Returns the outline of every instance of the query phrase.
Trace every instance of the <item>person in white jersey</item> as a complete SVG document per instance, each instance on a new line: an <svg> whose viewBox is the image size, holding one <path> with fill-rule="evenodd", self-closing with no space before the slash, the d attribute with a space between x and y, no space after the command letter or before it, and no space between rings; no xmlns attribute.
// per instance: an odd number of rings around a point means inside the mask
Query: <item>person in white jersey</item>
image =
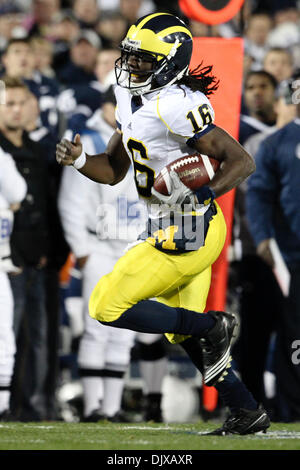
<svg viewBox="0 0 300 470"><path fill-rule="evenodd" d="M18 270L13 264L11 259L10 244L10 236L13 225L13 214L19 207L26 194L27 186L25 181L18 171L12 157L0 148L0 421L9 421L13 419L10 410L10 394L11 382L13 373L16 348L15 339L13 328L13 308L14 302L10 284L7 273L12 273Z"/></svg>

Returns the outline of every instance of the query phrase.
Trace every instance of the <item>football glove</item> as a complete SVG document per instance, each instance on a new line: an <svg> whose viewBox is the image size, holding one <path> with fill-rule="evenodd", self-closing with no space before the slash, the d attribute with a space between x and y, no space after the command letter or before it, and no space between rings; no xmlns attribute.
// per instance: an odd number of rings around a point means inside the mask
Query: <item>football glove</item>
<svg viewBox="0 0 300 470"><path fill-rule="evenodd" d="M154 204L165 204L169 206L182 206L186 204L191 205L194 210L197 203L197 199L193 191L183 184L175 171L170 171L169 176L170 176L171 190L169 195L164 195L156 191L152 186L152 197L151 202Z"/></svg>
<svg viewBox="0 0 300 470"><path fill-rule="evenodd" d="M194 211L197 205L205 206L211 203L215 198L215 194L213 190L208 186L204 186L198 189L194 192L185 185L184 185L175 171L170 171L170 175L171 189L170 195L164 195L158 192L152 187L152 204L166 204L170 206L178 206L190 205Z"/></svg>

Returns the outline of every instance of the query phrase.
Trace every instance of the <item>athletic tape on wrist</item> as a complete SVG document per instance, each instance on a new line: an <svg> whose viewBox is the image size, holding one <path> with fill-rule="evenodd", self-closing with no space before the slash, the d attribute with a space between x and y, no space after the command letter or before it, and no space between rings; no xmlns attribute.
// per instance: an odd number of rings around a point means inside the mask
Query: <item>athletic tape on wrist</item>
<svg viewBox="0 0 300 470"><path fill-rule="evenodd" d="M83 150L80 156L73 162L73 166L78 170L80 169L85 165L86 161L86 155L84 151L85 150Z"/></svg>

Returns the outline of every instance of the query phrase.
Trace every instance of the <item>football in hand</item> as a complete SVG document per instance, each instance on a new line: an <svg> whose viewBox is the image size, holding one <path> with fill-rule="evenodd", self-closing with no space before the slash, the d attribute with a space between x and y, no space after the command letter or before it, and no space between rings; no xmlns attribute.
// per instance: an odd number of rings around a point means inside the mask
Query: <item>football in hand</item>
<svg viewBox="0 0 300 470"><path fill-rule="evenodd" d="M208 184L215 174L220 165L219 161L204 155L198 154L188 155L175 160L163 168L154 181L154 189L161 194L165 195L169 195L171 191L170 171L175 171L179 177L183 184L185 184L189 189L194 190L204 185Z"/></svg>

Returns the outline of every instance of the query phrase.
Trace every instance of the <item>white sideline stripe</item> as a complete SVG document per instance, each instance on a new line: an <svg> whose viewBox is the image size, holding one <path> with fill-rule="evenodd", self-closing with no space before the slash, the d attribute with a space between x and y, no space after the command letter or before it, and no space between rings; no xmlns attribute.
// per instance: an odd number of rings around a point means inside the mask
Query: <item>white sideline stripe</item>
<svg viewBox="0 0 300 470"><path fill-rule="evenodd" d="M272 430L268 429L266 433L260 432L262 431L253 434L240 436L236 435L228 436L235 439L239 439L253 441L258 440L276 440L280 441L289 440L300 440L300 431L276 430ZM191 432L191 424L194 428L195 423L191 423L185 427L173 427L168 425L156 427L155 426L137 425L127 425L125 426L120 423L119 424L121 430L159 431L167 432L170 431L175 433L178 432ZM85 430L87 431L96 429L100 431L102 430L106 432L112 430L116 430L116 425L103 425L96 423L89 425L86 422ZM60 427L52 425L50 426L37 423L33 425L25 423L17 423L20 424L20 428L23 429L31 428L48 430L53 429L60 429ZM0 429L7 430L16 430L16 423L6 423L0 423ZM207 436L207 433L211 431L210 427L199 431L196 430L192 433L200 436ZM102 439L95 441L89 441L93 443L106 443L108 440ZM15 439L3 438L3 442L11 442L15 443ZM210 435L207 439L211 439ZM69 423L73 425L75 423Z"/></svg>
<svg viewBox="0 0 300 470"><path fill-rule="evenodd" d="M211 163L208 156L204 155L201 155L204 165L210 179L210 180L214 177L215 173Z"/></svg>

